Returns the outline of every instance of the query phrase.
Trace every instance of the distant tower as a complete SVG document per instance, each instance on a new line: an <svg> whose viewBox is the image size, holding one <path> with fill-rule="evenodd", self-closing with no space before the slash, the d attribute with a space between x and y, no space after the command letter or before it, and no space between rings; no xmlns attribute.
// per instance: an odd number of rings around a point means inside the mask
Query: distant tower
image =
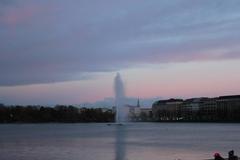
<svg viewBox="0 0 240 160"><path fill-rule="evenodd" d="M137 106L138 107L140 107L140 102L138 97Z"/></svg>

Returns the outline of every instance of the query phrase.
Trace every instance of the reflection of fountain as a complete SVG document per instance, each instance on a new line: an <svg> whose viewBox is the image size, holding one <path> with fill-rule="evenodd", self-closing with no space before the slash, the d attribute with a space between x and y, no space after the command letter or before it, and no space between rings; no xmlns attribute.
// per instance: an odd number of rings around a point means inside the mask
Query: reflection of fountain
<svg viewBox="0 0 240 160"><path fill-rule="evenodd" d="M125 95L124 86L123 82L119 73L118 72L115 78L114 84L115 94L116 110L115 122L121 124L121 122L126 122L127 118L127 114L125 113L124 108Z"/></svg>
<svg viewBox="0 0 240 160"><path fill-rule="evenodd" d="M115 160L123 160L127 159L124 157L126 157L125 142L125 133L126 135L125 127L127 126L123 125L125 126L116 126L116 135L115 150Z"/></svg>

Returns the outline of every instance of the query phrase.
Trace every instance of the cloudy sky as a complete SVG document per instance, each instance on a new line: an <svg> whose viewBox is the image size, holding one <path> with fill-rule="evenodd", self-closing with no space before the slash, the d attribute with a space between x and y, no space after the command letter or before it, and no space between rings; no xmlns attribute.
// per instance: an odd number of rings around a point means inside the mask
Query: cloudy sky
<svg viewBox="0 0 240 160"><path fill-rule="evenodd" d="M69 1L63 0L0 0L0 103L11 104L74 104L86 102L94 102L113 95L113 80L116 72L120 72L125 83L127 96L144 98L157 97L180 97L184 98L202 96L215 96L233 94L240 94L240 76L239 72L240 66L240 0L234 0L147 0L123 0L119 1L107 0L73 0Z"/></svg>

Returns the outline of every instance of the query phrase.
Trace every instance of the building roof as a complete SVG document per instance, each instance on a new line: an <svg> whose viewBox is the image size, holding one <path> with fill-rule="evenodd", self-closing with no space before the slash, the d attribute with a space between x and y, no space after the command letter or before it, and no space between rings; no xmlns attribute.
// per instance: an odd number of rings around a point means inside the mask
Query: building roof
<svg viewBox="0 0 240 160"><path fill-rule="evenodd" d="M196 98L186 99L185 102L189 103L194 102L192 103L197 102L198 102L210 99L211 98L205 97L199 97L201 98Z"/></svg>
<svg viewBox="0 0 240 160"><path fill-rule="evenodd" d="M172 99L164 100L160 100L155 102L154 104L163 104L171 102L183 102L183 99L176 99L170 98Z"/></svg>
<svg viewBox="0 0 240 160"><path fill-rule="evenodd" d="M230 95L226 96L221 96L217 99L233 99L240 98L240 95Z"/></svg>

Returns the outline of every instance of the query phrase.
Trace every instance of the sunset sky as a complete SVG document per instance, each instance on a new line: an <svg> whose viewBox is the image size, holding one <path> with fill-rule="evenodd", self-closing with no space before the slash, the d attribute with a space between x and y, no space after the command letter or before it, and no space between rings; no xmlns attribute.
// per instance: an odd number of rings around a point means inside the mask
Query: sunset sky
<svg viewBox="0 0 240 160"><path fill-rule="evenodd" d="M0 103L11 104L77 104L87 102L94 102L109 97L113 97L113 79L118 71L124 80L127 96L143 98L159 97L166 98L185 98L205 96L211 97L225 95L240 94L240 0L234 0L122 0L118 1L108 0L23 0L0 0Z"/></svg>

